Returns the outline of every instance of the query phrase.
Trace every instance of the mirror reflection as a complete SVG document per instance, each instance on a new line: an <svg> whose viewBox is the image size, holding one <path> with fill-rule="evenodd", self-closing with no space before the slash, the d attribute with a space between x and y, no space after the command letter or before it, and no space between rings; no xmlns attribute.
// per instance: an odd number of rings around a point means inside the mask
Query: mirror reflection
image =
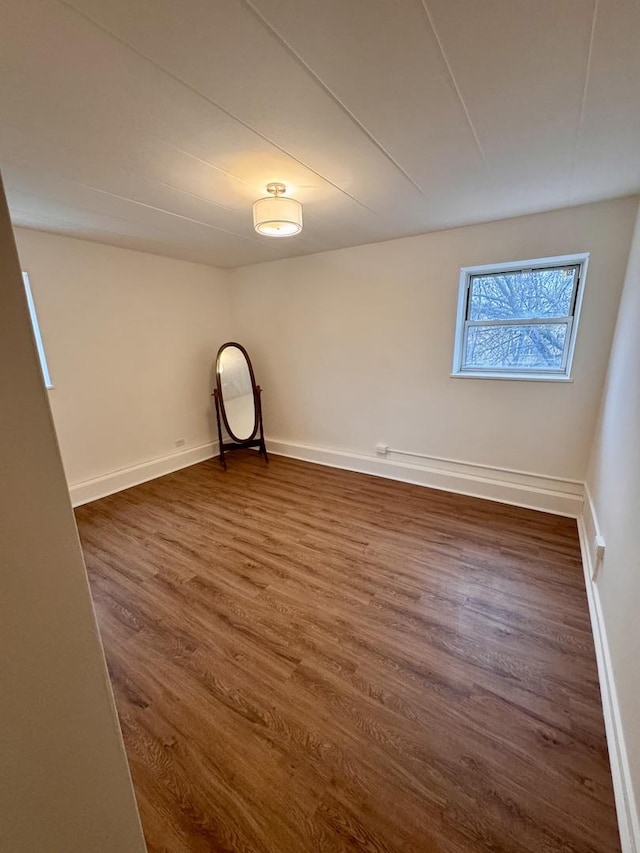
<svg viewBox="0 0 640 853"><path fill-rule="evenodd" d="M217 365L221 392L226 418L227 426L232 438L239 441L245 441L253 437L256 427L256 416L255 401L251 374L247 360L243 351L235 345L228 345L220 352Z"/></svg>

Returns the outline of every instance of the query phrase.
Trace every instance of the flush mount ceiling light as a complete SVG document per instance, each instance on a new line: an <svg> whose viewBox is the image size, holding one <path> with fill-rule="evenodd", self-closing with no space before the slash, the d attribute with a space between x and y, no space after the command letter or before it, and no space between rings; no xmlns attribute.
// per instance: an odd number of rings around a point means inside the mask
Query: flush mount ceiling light
<svg viewBox="0 0 640 853"><path fill-rule="evenodd" d="M270 196L259 199L253 204L253 212L254 228L259 234L272 237L284 237L293 236L300 233L303 227L302 216L302 205L295 199L288 197L283 197L287 187L281 183L269 183L266 188Z"/></svg>

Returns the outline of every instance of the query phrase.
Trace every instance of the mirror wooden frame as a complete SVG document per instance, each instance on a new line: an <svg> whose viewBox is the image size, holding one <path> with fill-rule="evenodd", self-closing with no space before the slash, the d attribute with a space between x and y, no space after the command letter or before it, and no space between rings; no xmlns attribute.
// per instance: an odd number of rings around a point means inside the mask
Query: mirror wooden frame
<svg viewBox="0 0 640 853"><path fill-rule="evenodd" d="M266 462L269 462L264 436L261 402L261 388L256 383L252 364L249 356L245 348L237 342L230 341L221 345L216 356L216 387L213 392L215 404L219 446L219 457L222 468L226 471L227 467L225 452L238 449L257 448L260 454L264 456ZM233 346L241 351L246 361L250 376L253 395L255 419L253 429L250 435L245 439L238 438L233 432L230 426L225 408L221 381L220 360L224 350ZM223 425L225 430L231 441L224 441L222 429Z"/></svg>

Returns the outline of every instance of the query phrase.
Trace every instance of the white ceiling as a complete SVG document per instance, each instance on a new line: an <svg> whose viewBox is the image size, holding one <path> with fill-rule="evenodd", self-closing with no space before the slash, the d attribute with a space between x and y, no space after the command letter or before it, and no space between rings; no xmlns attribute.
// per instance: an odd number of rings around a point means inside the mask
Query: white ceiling
<svg viewBox="0 0 640 853"><path fill-rule="evenodd" d="M358 244L640 192L640 0L350 0L4 0L0 38L0 162L15 224L227 267ZM277 241L254 234L250 206L272 180L286 182L304 206L305 228L301 236Z"/></svg>

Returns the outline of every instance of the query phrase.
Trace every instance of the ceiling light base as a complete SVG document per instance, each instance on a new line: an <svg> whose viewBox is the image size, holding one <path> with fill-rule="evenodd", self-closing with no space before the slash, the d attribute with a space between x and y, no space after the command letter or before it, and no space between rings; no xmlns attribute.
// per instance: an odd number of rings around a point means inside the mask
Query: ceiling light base
<svg viewBox="0 0 640 853"><path fill-rule="evenodd" d="M266 187L267 192L277 197L278 195L286 193L286 185L282 183L278 182L270 182Z"/></svg>

